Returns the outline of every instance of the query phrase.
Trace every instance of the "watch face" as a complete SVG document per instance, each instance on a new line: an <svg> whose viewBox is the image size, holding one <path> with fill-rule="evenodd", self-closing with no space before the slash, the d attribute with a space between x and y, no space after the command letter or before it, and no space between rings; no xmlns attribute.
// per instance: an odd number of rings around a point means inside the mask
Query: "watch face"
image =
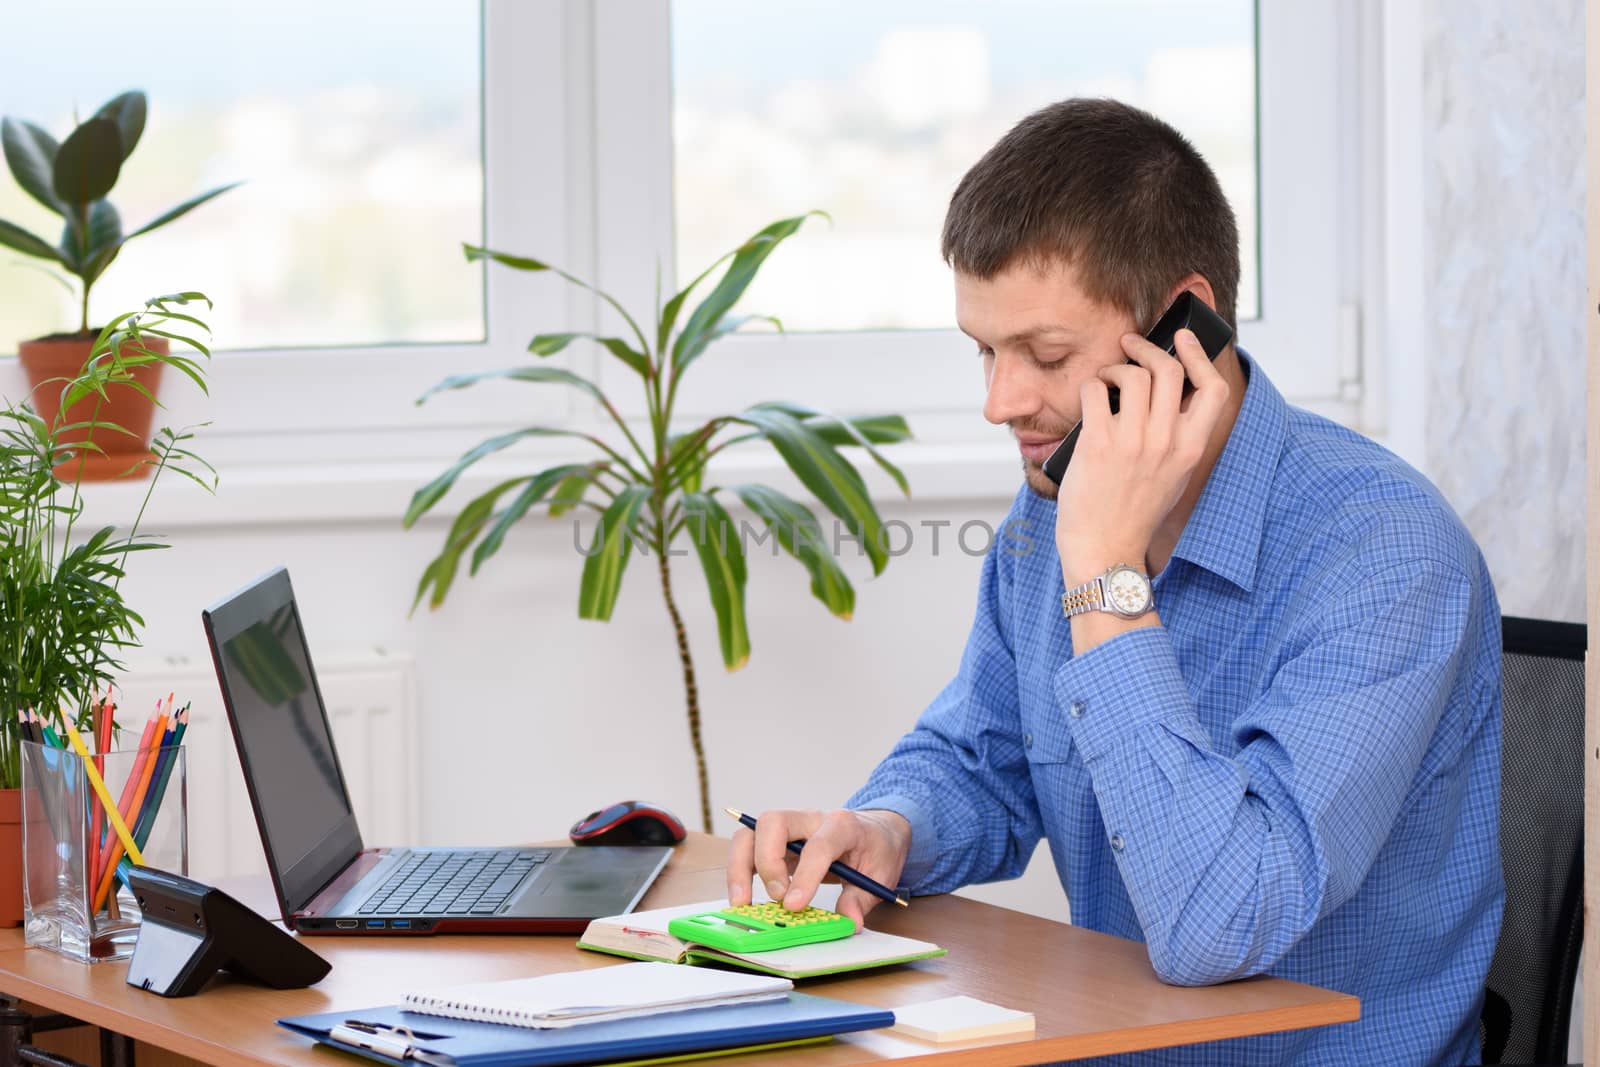
<svg viewBox="0 0 1600 1067"><path fill-rule="evenodd" d="M1151 599L1149 582L1147 578L1131 568L1118 568L1106 577L1104 584L1109 605L1114 610L1125 615L1138 615L1149 609Z"/></svg>

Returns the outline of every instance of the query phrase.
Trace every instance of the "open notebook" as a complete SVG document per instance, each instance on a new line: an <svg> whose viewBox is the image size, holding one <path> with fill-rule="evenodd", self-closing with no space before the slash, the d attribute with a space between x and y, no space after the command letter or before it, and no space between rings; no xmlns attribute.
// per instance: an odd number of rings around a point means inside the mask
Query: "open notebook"
<svg viewBox="0 0 1600 1067"><path fill-rule="evenodd" d="M946 951L935 944L865 929L848 938L756 953L734 953L684 941L667 932L672 918L725 907L726 900L715 900L592 920L578 942L578 947L637 959L678 963L716 962L788 978L793 980L913 961L944 955ZM838 886L825 886L813 904L830 909L837 901Z"/></svg>
<svg viewBox="0 0 1600 1067"><path fill-rule="evenodd" d="M793 985L779 978L711 972L682 972L655 962L648 962L413 992L405 996L401 1006L406 1011L467 1020L537 1028L557 1028L714 1006L752 1003L785 998Z"/></svg>

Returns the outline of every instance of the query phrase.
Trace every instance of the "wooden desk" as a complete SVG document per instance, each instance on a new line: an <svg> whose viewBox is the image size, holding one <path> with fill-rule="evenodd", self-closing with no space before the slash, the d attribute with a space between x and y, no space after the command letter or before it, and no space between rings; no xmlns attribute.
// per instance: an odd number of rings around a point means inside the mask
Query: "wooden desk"
<svg viewBox="0 0 1600 1067"><path fill-rule="evenodd" d="M964 1064L1006 1067L1348 1022L1360 1018L1357 998L1277 979L1259 978L1211 988L1176 988L1159 983L1140 944L953 896L917 899L909 909L879 908L873 914L873 927L940 943L950 951L946 957L850 976L807 980L804 991L888 1008L962 993L1036 1014L1037 1036L989 1044L935 1045L881 1031L844 1036L825 1046L715 1061L720 1064L758 1060L783 1067L819 1067L941 1055ZM386 1004L419 987L615 965L616 958L575 949L571 936L454 936L403 938L308 937L306 942L334 963L331 975L309 990L273 991L221 978L196 998L169 1000L135 990L125 984L126 963L81 966L47 951L24 949L21 930L0 931L0 991L208 1064L332 1064L336 1061L272 1022L278 1017ZM696 834L680 848L641 906L647 908L721 897L725 841ZM276 914L264 880L237 894L267 914Z"/></svg>

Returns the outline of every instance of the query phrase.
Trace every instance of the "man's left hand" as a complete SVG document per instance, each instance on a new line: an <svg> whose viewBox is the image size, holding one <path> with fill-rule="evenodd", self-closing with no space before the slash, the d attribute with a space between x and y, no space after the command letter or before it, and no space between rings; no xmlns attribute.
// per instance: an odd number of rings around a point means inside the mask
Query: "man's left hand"
<svg viewBox="0 0 1600 1067"><path fill-rule="evenodd" d="M1107 367L1081 387L1083 428L1059 490L1056 536L1066 587L1085 582L1119 562L1142 567L1156 529L1178 503L1205 454L1212 433L1227 404L1229 387L1191 331L1182 329L1176 335L1177 360L1135 332L1121 337L1122 348L1132 362ZM1109 407L1108 386L1120 389L1119 412L1113 416ZM1195 388L1185 396L1185 373Z"/></svg>

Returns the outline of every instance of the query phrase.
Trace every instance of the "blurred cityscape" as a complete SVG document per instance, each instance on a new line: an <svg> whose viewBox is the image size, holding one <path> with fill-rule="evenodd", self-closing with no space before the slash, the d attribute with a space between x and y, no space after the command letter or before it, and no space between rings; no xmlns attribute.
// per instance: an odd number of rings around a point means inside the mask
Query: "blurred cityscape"
<svg viewBox="0 0 1600 1067"><path fill-rule="evenodd" d="M245 184L162 229L131 241L93 290L91 326L160 292L201 287L217 302L210 319L218 344L231 349L469 341L483 337L482 270L465 264L460 245L482 235L479 4L462 0L404 13L376 0L276 0L270 5L151 0L134 8L108 0L74 0L70 4L38 5L0 41L0 68L7 71L0 113L38 123L58 139L118 92L144 88L151 102L147 128L111 195L128 232L203 190L243 178ZM38 268L46 264L0 247L0 352L14 352L16 341L77 327L77 297ZM22 192L8 173L0 174L0 217L56 242L61 221ZM160 30L161 47L131 57L122 41L148 38L151 27Z"/></svg>
<svg viewBox="0 0 1600 1067"><path fill-rule="evenodd" d="M948 199L963 173L1017 120L1046 103L1076 95L1111 96L1149 109L1182 130L1212 163L1239 218L1243 261L1239 315L1253 318L1258 307L1254 7L1248 0L985 0L874 0L869 4L824 0L677 0L673 7L677 278L686 280L769 221L820 207L833 221L814 221L770 259L745 301L750 310L778 314L790 330L953 327L950 273L939 258L939 233Z"/></svg>
<svg viewBox="0 0 1600 1067"><path fill-rule="evenodd" d="M111 0L34 6L25 29L0 40L0 68L8 72L0 113L37 122L59 138L111 96L137 86L150 94L150 124L111 196L129 231L199 191L242 178L246 184L126 248L94 290L92 324L162 291L201 286L218 302L212 320L220 344L230 349L469 341L483 338L482 271L464 265L459 242L482 235L479 3L462 0L398 10L377 0L278 0L270 6L151 0L134 10ZM1076 94L1111 95L1151 109L1187 133L1218 171L1240 220L1244 265L1239 312L1253 315L1257 297L1254 6L1249 0L990 0L980 5L961 0L674 0L673 33L677 271L683 281L770 220L818 207L828 212L771 260L744 303L803 331L952 327L949 273L938 258L938 234L948 197L962 173L1016 120L1042 104ZM0 353L20 340L76 326L76 296L37 261L0 248ZM7 174L0 177L0 216L55 242L61 222L25 195ZM162 27L164 47L128 61L118 42L151 25Z"/></svg>

